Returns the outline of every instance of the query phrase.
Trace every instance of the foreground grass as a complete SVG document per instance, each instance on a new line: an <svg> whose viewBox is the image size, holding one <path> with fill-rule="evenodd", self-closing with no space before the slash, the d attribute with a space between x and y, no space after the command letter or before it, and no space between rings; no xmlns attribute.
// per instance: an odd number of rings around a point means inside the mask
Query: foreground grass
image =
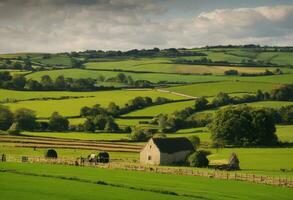
<svg viewBox="0 0 293 200"><path fill-rule="evenodd" d="M203 177L181 176L129 171L120 170L65 166L55 165L27 164L5 163L0 163L1 170L15 170L19 174L5 173L1 173L0 179L2 199L18 199L21 195L23 199L33 199L52 194L55 199L89 199L93 198L112 199L130 199L135 198L135 195L140 195L139 199L235 199L290 199L293 194L293 190L286 188L276 187L237 181L230 181L211 179ZM159 192L173 192L168 194L163 194ZM96 183L105 183L109 185L101 185ZM72 192L72 188L79 188ZM91 194L89 196L84 194Z"/></svg>

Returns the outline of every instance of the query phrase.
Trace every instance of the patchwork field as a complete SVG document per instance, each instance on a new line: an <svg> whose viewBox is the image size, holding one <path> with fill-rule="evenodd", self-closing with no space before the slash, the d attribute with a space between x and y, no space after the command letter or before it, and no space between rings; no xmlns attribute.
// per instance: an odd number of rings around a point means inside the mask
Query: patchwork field
<svg viewBox="0 0 293 200"><path fill-rule="evenodd" d="M21 130L21 135L14 135L13 128L17 127L16 118L10 131L0 131L0 155L4 154L13 159L8 162L0 162L0 200L13 199L120 199L190 199L213 200L219 199L240 200L292 199L293 193L292 189L261 184L230 180L220 180L198 176L161 174L156 169L151 172L126 171L111 168L112 164L146 167L139 163L139 152L146 142L149 132L155 132L152 136L161 137L156 131L159 125L149 124L153 117L161 114L169 114L194 105L196 97L206 96L210 102L219 92L225 92L232 96L242 96L246 94L255 94L259 89L265 92L269 92L281 84L292 84L293 76L293 59L291 50L274 47L254 48L232 47L180 49L172 55L172 49L161 50L156 56L142 51L136 55L119 53L114 56L108 52L97 52L91 51L55 54L36 53L0 54L0 72L9 71L11 75L24 75L26 79L38 80L41 87L28 87L28 83L15 81L15 77L6 78L6 81L0 80L0 104L7 106L13 111L19 108L26 108L36 111L37 122L48 121L51 114L55 111L68 118L70 125L82 125L86 119L79 117L81 107L99 104L106 108L111 101L122 107L130 100L138 96L154 98L161 97L181 101L145 107L145 102L140 102L133 106L133 111L121 116L105 112L104 119L108 124L112 116L120 127L109 133L108 129L98 128L98 119L93 116L94 133L84 125L77 127L68 127L62 132L56 132L54 128L39 126L31 131ZM243 176L247 174L273 178L280 182L281 178L288 180L293 178L293 125L276 124L276 133L280 142L277 147L235 147L215 148L208 127L187 128L164 134L168 138L198 136L201 142L199 149L212 152L208 157L210 164L226 164L232 152L236 153L240 161L241 170L236 172ZM45 151L53 147L58 153L58 158L73 162L81 156L86 158L89 154L107 151L110 155L110 165L106 166L110 169L58 165L19 163L22 155L44 160ZM74 92L58 90L73 90L72 84L79 82L65 80L62 88L54 79L61 75L66 78L81 79L91 78L97 80L92 92ZM116 77L118 73L123 73L135 80L147 80L153 83L150 88L141 88L130 81L123 81L116 79L101 82L101 75L106 79ZM283 106L293 105L292 101L275 101L271 100L245 104L254 107L279 108ZM186 166L173 165L168 168L179 171L189 169L205 172L219 173L211 168L193 168ZM165 123L182 128L192 118L188 116L177 121L170 118ZM250 76L238 75L224 75L224 72L232 69L242 73L250 73ZM275 71L278 67L283 72L278 75L259 75L266 70ZM50 87L46 87L48 80L40 81L43 75L48 75L54 80ZM32 63L30 67L22 65L14 68L13 63L17 61L23 64L28 60ZM214 114L219 108L195 113L194 116L206 113ZM99 86L114 86L114 90L102 91L95 91L105 89ZM141 132L143 139L130 137ZM183 63L198 60L192 64L178 64L180 58ZM57 90L55 91L26 91L28 88L32 90ZM80 61L79 65L72 68L74 61ZM132 133L123 129L130 125ZM235 172L219 171L228 174L235 174ZM191 52L206 53L197 55ZM126 89L132 87L139 87L134 89ZM6 65L10 60L11 66ZM159 166L166 169L168 166Z"/></svg>

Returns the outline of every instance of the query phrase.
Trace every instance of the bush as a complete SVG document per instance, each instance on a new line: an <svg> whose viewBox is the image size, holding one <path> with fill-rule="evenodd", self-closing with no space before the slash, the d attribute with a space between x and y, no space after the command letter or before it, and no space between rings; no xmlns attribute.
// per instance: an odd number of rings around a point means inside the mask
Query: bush
<svg viewBox="0 0 293 200"><path fill-rule="evenodd" d="M207 158L207 153L204 151L197 151L195 152L188 157L188 161L190 165L190 166L195 167L207 167L209 164L209 160Z"/></svg>
<svg viewBox="0 0 293 200"><path fill-rule="evenodd" d="M57 156L57 152L53 149L48 149L45 153L45 157L48 158L55 158L56 160Z"/></svg>

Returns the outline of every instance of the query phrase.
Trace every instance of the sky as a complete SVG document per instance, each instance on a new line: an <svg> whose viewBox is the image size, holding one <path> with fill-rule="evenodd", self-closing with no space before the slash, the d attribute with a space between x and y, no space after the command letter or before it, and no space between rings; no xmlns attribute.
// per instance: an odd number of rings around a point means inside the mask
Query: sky
<svg viewBox="0 0 293 200"><path fill-rule="evenodd" d="M199 47L208 45L249 44L293 46L293 0L0 0L0 53L31 52L56 52L92 50L122 50L150 48L156 47L160 48Z"/></svg>

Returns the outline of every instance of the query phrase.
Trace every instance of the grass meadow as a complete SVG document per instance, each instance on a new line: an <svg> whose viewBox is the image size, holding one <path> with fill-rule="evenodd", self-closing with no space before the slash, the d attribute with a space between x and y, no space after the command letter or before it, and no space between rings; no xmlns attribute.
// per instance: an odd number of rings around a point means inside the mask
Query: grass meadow
<svg viewBox="0 0 293 200"><path fill-rule="evenodd" d="M257 90L268 91L272 90L276 85L271 83L262 83L250 82L238 81L230 82L232 81L227 82L205 83L196 84L180 86L172 87L165 89L172 92L176 92L194 96L198 97L203 96L214 96L220 92L230 93L255 93Z"/></svg>
<svg viewBox="0 0 293 200"><path fill-rule="evenodd" d="M112 91L90 92L31 92L18 92L6 90L2 90L9 95L11 92L10 98L23 99L49 97L74 96L81 96L85 95L85 98L78 98L59 100L49 100L45 101L43 100L21 101L14 103L9 103L3 104L9 107L13 110L20 108L27 108L36 111L38 117L44 118L49 117L54 111L58 111L61 114L65 116L78 116L80 112L80 108L84 106L92 106L96 104L99 104L104 107L108 106L110 102L114 102L119 105L122 106L130 100L138 96L146 96L150 97L154 99L158 97L164 97L176 100L180 99L184 99L184 97L168 93L159 92L154 90L118 90ZM0 99L4 100L7 96L3 94Z"/></svg>
<svg viewBox="0 0 293 200"><path fill-rule="evenodd" d="M69 199L73 197L78 197L78 199L89 199L93 198L112 199L122 199L136 198L139 194L141 199L223 199L285 199L290 199L293 194L293 192L290 188L275 187L258 184L236 181L231 181L211 179L204 177L183 176L163 174L129 171L126 173L122 170L92 168L55 165L25 164L1 163L0 167L3 171L4 169L13 170L14 173L2 172L0 178L1 197L5 199L13 197L16 198L22 196L32 196L27 193L33 194L31 199L38 199L36 198L48 199L48 196L60 199ZM108 183L100 186L97 181ZM77 186L80 190L71 190ZM167 193L168 190L173 192L173 195ZM75 177L72 181L68 179ZM251 191L248 194L247 190ZM165 191L164 195L162 191Z"/></svg>

